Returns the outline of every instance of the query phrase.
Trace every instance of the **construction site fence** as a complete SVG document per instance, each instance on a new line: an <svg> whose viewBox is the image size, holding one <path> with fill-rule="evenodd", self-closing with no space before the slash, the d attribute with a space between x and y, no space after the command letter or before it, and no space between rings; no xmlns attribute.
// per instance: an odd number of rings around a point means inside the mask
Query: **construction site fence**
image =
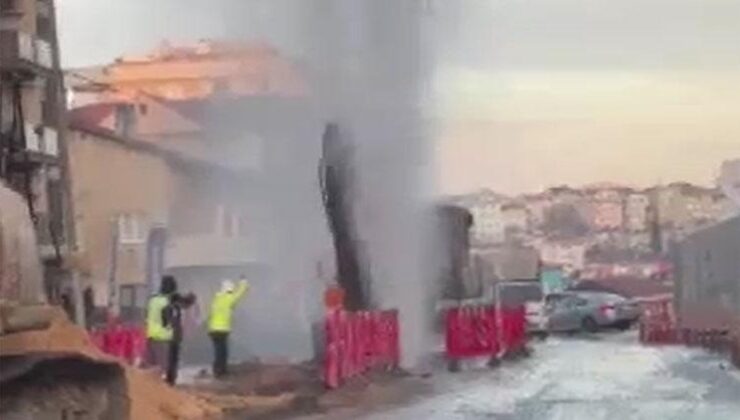
<svg viewBox="0 0 740 420"><path fill-rule="evenodd" d="M527 340L526 329L526 315L524 306L506 307L498 308L492 305L478 305L476 306L464 306L448 309L445 315L445 345L446 355L449 360L459 360L467 358L486 356L496 358L510 354L519 353L525 349Z"/></svg>
<svg viewBox="0 0 740 420"><path fill-rule="evenodd" d="M92 340L98 348L107 354L120 358L130 364L138 366L142 361L146 351L146 335L143 327L139 324L127 324L116 321L112 321L103 326L92 329L89 333Z"/></svg>
<svg viewBox="0 0 740 420"><path fill-rule="evenodd" d="M639 325L639 338L642 343L649 344L677 344L681 342L677 326L672 297L668 296L662 298L646 300L640 302L641 315Z"/></svg>
<svg viewBox="0 0 740 420"><path fill-rule="evenodd" d="M645 344L678 344L701 347L714 350L723 351L738 352L736 340L728 329L707 327L699 328L684 328L677 321L672 298L666 297L641 302L641 316L639 326L639 340Z"/></svg>
<svg viewBox="0 0 740 420"><path fill-rule="evenodd" d="M352 312L339 309L327 311L325 322L324 382L327 388L333 389L338 387L347 380L374 369L385 369L390 370L398 367L400 354L398 314L396 310L358 311Z"/></svg>

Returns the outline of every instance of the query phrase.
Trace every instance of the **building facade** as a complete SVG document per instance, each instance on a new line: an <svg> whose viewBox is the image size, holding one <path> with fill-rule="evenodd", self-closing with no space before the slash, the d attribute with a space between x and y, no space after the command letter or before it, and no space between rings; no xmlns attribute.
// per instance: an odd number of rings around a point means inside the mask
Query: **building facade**
<svg viewBox="0 0 740 420"><path fill-rule="evenodd" d="M73 247L73 230L69 221L66 168L66 150L64 140L64 106L53 0L5 0L0 3L0 175L5 183L25 197L30 214L35 226L41 255L45 269L47 293L52 300L59 299L63 289L71 287L71 278L64 262Z"/></svg>
<svg viewBox="0 0 740 420"><path fill-rule="evenodd" d="M648 195L640 192L633 192L628 195L625 202L624 216L625 220L625 229L631 232L644 232L648 227L648 222L650 201Z"/></svg>
<svg viewBox="0 0 740 420"><path fill-rule="evenodd" d="M587 189L591 211L590 223L595 230L599 231L618 230L622 229L624 225L625 213L623 196L621 190L614 188L598 188L596 189Z"/></svg>
<svg viewBox="0 0 740 420"><path fill-rule="evenodd" d="M212 163L187 157L145 142L94 127L73 125L69 131L70 171L72 181L72 196L75 201L75 224L78 234L78 255L82 287L91 290L98 308L112 308L135 318L141 315L147 296L158 287L158 279L151 279L147 266L152 263L148 248L150 233L156 228L166 231L167 241L163 258L164 270L185 266L193 267L217 265L247 274L254 260L253 245L249 240L250 224L255 223L237 193L242 185L237 174Z"/></svg>

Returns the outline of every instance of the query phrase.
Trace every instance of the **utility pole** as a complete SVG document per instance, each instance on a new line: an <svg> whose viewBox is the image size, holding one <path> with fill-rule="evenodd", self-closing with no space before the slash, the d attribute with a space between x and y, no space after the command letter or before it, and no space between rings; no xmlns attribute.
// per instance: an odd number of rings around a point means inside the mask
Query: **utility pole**
<svg viewBox="0 0 740 420"><path fill-rule="evenodd" d="M50 42L52 46L53 70L52 82L53 86L50 91L54 92L53 100L57 110L55 123L58 134L59 162L62 194L62 223L67 252L62 256L62 260L78 260L70 257L80 254L76 236L76 221L74 209L72 181L69 167L70 163L68 144L68 123L64 79L61 67L60 53L57 30L56 9L56 1L49 1L51 34ZM82 327L86 327L85 311L82 287L79 270L74 264L65 264L71 281L74 296L75 322ZM60 261L61 266L65 265L64 261Z"/></svg>

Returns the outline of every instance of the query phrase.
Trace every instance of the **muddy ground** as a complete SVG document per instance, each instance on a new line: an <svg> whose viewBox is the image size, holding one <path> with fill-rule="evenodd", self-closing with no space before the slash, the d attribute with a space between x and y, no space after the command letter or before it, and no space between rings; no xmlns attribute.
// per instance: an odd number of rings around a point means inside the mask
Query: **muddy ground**
<svg viewBox="0 0 740 420"><path fill-rule="evenodd" d="M345 409L368 411L383 405L396 405L407 401L414 396L422 394L431 390L427 385L427 378L409 375L401 371L380 371L370 372L348 381L337 390L327 390L320 379L322 375L313 364L293 365L259 365L250 363L234 366L226 378L215 380L204 371L190 383L179 387L205 396L216 405L226 408L226 419L282 419L325 414L331 412L340 412ZM239 400L230 401L231 396L235 396ZM246 400L239 398L246 396Z"/></svg>

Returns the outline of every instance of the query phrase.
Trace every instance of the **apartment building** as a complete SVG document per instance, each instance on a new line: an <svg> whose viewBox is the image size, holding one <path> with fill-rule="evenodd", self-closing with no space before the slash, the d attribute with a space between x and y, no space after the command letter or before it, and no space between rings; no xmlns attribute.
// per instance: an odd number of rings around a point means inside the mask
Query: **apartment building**
<svg viewBox="0 0 740 420"><path fill-rule="evenodd" d="M45 266L49 296L53 299L59 295L69 277L62 267L70 248L72 230L66 221L68 201L66 195L66 155L63 126L64 106L53 0L1 0L0 8L0 177L10 186L24 196L36 228L41 254Z"/></svg>
<svg viewBox="0 0 740 420"><path fill-rule="evenodd" d="M167 243L162 256L162 271L175 267L214 267L246 274L251 272L256 257L250 244L247 227L250 216L247 206L237 193L243 186L238 175L218 164L172 152L153 144L97 127L73 122L69 132L70 170L75 211L74 216L78 234L78 257L80 261L82 287L93 291L95 306L121 309L126 316L141 316L147 295L157 288L160 273L150 272L153 263L149 236L159 228L166 230Z"/></svg>
<svg viewBox="0 0 740 420"><path fill-rule="evenodd" d="M635 232L644 232L648 227L648 221L650 206L649 198L647 194L639 192L633 192L626 196L624 214L625 227L628 231Z"/></svg>
<svg viewBox="0 0 740 420"><path fill-rule="evenodd" d="M584 189L590 210L590 223L593 228L598 231L619 230L624 227L625 221L624 196L627 189L614 185L609 184L605 185L597 185L589 186Z"/></svg>

